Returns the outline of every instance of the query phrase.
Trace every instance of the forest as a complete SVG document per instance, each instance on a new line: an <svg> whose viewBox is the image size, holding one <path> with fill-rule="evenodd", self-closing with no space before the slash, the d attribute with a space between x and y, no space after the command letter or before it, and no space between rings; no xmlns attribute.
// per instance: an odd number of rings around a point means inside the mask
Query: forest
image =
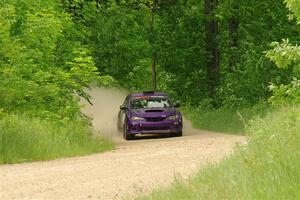
<svg viewBox="0 0 300 200"><path fill-rule="evenodd" d="M295 0L108 0L1 0L0 5L0 163L11 163L53 159L67 156L82 155L114 149L114 144L105 138L92 135L91 120L81 113L81 99L91 102L87 90L93 83L101 87L120 87L132 92L155 90L165 92L183 104L182 110L196 128L238 134L248 134L251 139L249 149L243 151L235 157L233 161L228 161L199 181L213 177L220 177L222 170L237 169L236 163L244 162L241 174L250 172L258 175L255 180L248 176L242 180L231 177L220 178L223 183L231 182L231 178L238 181L229 186L228 199L255 199L265 197L271 198L274 193L269 193L259 189L248 191L247 196L233 196L240 194L233 190L235 184L246 184L247 180L253 189L256 184L265 189L269 183L258 178L268 168L271 173L264 176L273 177L272 173L283 173L273 178L282 182L273 188L278 188L285 184L293 188L299 188L300 155L298 150L300 138L299 131L300 113L299 109L300 97L300 1ZM151 199L174 199L180 197L173 188L165 193L155 193ZM291 195L292 200L300 194L293 190L276 190L278 199ZM220 193L212 193L209 199L218 199ZM206 196L190 195L190 199L208 198ZM180 185L183 191L193 189ZM212 186L221 183L211 182ZM256 166L257 161L262 165Z"/></svg>
<svg viewBox="0 0 300 200"><path fill-rule="evenodd" d="M284 103L281 97L291 88L296 89L298 72L297 72L299 28L297 24L297 1L281 1L265 0L260 2L230 0L222 2L215 0L198 1L194 0L167 0L113 1L69 0L37 2L33 1L3 0L1 4L1 107L4 113L23 112L33 115L60 119L64 118L69 119L79 117L78 96L89 99L84 89L94 81L103 86L121 86L133 91L159 90L164 91L174 98L182 101L185 105L195 107L202 105L208 106L212 109L250 107L261 102ZM295 93L287 94L287 98L296 101ZM290 10L285 7L287 2Z"/></svg>

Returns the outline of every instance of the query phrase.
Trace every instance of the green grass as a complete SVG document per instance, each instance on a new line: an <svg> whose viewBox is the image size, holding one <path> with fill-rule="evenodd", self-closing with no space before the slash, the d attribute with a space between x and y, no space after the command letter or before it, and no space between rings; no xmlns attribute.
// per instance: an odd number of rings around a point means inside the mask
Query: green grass
<svg viewBox="0 0 300 200"><path fill-rule="evenodd" d="M139 198L145 200L172 200L227 199L261 199L263 200L268 199L272 200L277 199L300 199L300 124L300 108L283 108L278 111L274 111L261 119L257 118L251 121L246 127L246 131L250 136L250 140L248 146L242 147L237 147L235 154L225 159L218 164L214 165L210 165L205 168L200 170L196 176L192 177L185 183L181 181L177 181L168 189L157 191L148 196Z"/></svg>
<svg viewBox="0 0 300 200"><path fill-rule="evenodd" d="M249 108L244 108L233 110L223 108L215 110L202 108L203 107L195 108L184 108L183 111L184 115L191 121L194 127L200 129L204 130L220 132L234 134L245 134L245 124L250 120L258 116L262 116L266 115L267 111L271 108L265 104L260 104Z"/></svg>
<svg viewBox="0 0 300 200"><path fill-rule="evenodd" d="M84 155L110 150L114 148L113 143L99 136L95 136L90 128L82 121L70 122L51 122L35 118L31 118L24 115L7 115L0 120L0 164L7 163L16 163L55 159L57 158Z"/></svg>

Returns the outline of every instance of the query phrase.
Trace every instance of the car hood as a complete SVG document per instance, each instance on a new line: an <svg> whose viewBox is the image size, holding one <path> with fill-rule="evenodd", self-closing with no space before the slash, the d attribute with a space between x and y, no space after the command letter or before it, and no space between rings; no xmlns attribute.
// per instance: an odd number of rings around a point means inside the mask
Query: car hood
<svg viewBox="0 0 300 200"><path fill-rule="evenodd" d="M149 109L139 109L131 110L130 113L131 116L146 117L166 117L177 114L178 113L175 108L153 108Z"/></svg>

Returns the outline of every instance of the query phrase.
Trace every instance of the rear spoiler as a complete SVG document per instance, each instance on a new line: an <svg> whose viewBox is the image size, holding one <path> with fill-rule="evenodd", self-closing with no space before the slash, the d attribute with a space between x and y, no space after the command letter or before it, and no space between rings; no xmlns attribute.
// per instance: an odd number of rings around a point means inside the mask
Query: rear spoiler
<svg viewBox="0 0 300 200"><path fill-rule="evenodd" d="M143 92L143 94L155 94L155 92L153 91L147 91Z"/></svg>

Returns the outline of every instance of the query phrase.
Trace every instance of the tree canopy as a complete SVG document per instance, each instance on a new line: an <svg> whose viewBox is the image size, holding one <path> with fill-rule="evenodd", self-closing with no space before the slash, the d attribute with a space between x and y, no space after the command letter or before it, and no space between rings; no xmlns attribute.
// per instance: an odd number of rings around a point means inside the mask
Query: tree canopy
<svg viewBox="0 0 300 200"><path fill-rule="evenodd" d="M5 0L0 2L0 107L7 112L21 112L38 113L42 116L60 118L71 118L80 116L79 97L90 99L85 90L94 81L107 86L116 83L133 91L152 90L152 73L155 66L158 89L166 92L176 99L183 101L187 105L197 105L207 101L214 108L248 106L268 99L280 90L275 88L284 88L298 80L300 64L300 47L296 44L299 40L300 2L293 0L276 1L270 0L259 1L251 0L247 1L227 0L223 1L211 0L198 1L194 0L62 0L31 1ZM288 89L282 89L280 93L284 93Z"/></svg>

